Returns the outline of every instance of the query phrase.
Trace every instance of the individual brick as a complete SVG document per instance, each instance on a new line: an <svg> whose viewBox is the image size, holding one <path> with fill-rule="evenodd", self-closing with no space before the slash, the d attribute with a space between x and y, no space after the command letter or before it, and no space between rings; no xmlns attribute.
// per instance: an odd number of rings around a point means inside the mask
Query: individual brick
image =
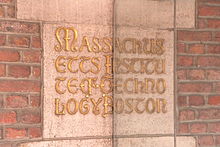
<svg viewBox="0 0 220 147"><path fill-rule="evenodd" d="M177 43L177 49L178 51L176 52L181 53L185 53L186 45L183 43Z"/></svg>
<svg viewBox="0 0 220 147"><path fill-rule="evenodd" d="M4 64L0 64L0 77L2 77L6 75L6 65Z"/></svg>
<svg viewBox="0 0 220 147"><path fill-rule="evenodd" d="M40 63L41 61L41 51L24 51L23 54L23 61L29 63Z"/></svg>
<svg viewBox="0 0 220 147"><path fill-rule="evenodd" d="M37 138L42 137L42 132L41 128L29 128L29 137L32 138Z"/></svg>
<svg viewBox="0 0 220 147"><path fill-rule="evenodd" d="M0 46L4 46L6 43L6 36L4 35L0 35Z"/></svg>
<svg viewBox="0 0 220 147"><path fill-rule="evenodd" d="M5 32L20 33L26 33L33 34L40 33L40 25L37 23L22 22L16 21L3 21L3 19L0 23L0 31Z"/></svg>
<svg viewBox="0 0 220 147"><path fill-rule="evenodd" d="M6 50L0 50L0 61L12 62L19 61L20 60L20 56L18 51Z"/></svg>
<svg viewBox="0 0 220 147"><path fill-rule="evenodd" d="M32 76L35 78L40 78L41 74L41 67L33 67L32 72Z"/></svg>
<svg viewBox="0 0 220 147"><path fill-rule="evenodd" d="M193 133L205 133L207 130L207 125L204 123L195 123L191 124L191 125L190 129L191 127L190 132Z"/></svg>
<svg viewBox="0 0 220 147"><path fill-rule="evenodd" d="M178 34L178 40L183 41L210 41L212 39L212 35L211 32L206 32L190 31L178 31L177 36Z"/></svg>
<svg viewBox="0 0 220 147"><path fill-rule="evenodd" d="M15 47L21 47L28 48L30 45L30 38L26 36L9 36L9 45Z"/></svg>
<svg viewBox="0 0 220 147"><path fill-rule="evenodd" d="M180 80L186 80L186 70L178 70L177 73L177 78Z"/></svg>
<svg viewBox="0 0 220 147"><path fill-rule="evenodd" d="M7 6L6 9L7 9L6 12L7 12L6 16L9 18L15 18L16 14L15 10L16 12L15 7L16 6Z"/></svg>
<svg viewBox="0 0 220 147"><path fill-rule="evenodd" d="M215 67L215 66L219 67L220 65L220 58L219 57L215 57L209 56L210 57L203 56L205 57L198 57L198 66L207 67Z"/></svg>
<svg viewBox="0 0 220 147"><path fill-rule="evenodd" d="M216 106L220 105L220 95L216 95L214 96L209 96L208 100L208 104L211 105L216 105Z"/></svg>
<svg viewBox="0 0 220 147"><path fill-rule="evenodd" d="M14 80L0 80L0 91L3 92L40 92L40 82L36 81L26 81L28 80L21 81L23 80L18 81Z"/></svg>
<svg viewBox="0 0 220 147"><path fill-rule="evenodd" d="M179 131L177 132L182 133L189 133L189 124L187 123L183 123L179 124Z"/></svg>
<svg viewBox="0 0 220 147"><path fill-rule="evenodd" d="M8 3L6 4L12 3L15 1L13 0L0 0L0 3Z"/></svg>
<svg viewBox="0 0 220 147"><path fill-rule="evenodd" d="M189 105L192 106L201 106L205 104L205 102L203 96L193 95L195 96L189 96Z"/></svg>
<svg viewBox="0 0 220 147"><path fill-rule="evenodd" d="M9 139L13 139L24 138L27 136L27 132L26 129L22 128L17 129L19 128L6 128L5 131L5 138Z"/></svg>
<svg viewBox="0 0 220 147"><path fill-rule="evenodd" d="M12 144L8 143L2 143L1 142L0 147L12 147Z"/></svg>
<svg viewBox="0 0 220 147"><path fill-rule="evenodd" d="M188 70L188 78L192 80L204 80L205 78L205 71L203 70Z"/></svg>
<svg viewBox="0 0 220 147"><path fill-rule="evenodd" d="M3 17L5 17L5 11L3 6L0 6L0 15L1 19Z"/></svg>
<svg viewBox="0 0 220 147"><path fill-rule="evenodd" d="M199 3L203 3L212 4L220 4L220 1L218 0L198 0Z"/></svg>
<svg viewBox="0 0 220 147"><path fill-rule="evenodd" d="M30 105L33 107L40 107L41 103L41 97L40 96L36 96L32 95L34 96L30 96Z"/></svg>
<svg viewBox="0 0 220 147"><path fill-rule="evenodd" d="M205 52L205 45L203 44L191 44L193 45L189 45L189 48L188 53L195 54L204 54Z"/></svg>
<svg viewBox="0 0 220 147"><path fill-rule="evenodd" d="M220 32L218 32L216 31L214 36L213 41L217 41L218 43L220 40Z"/></svg>
<svg viewBox="0 0 220 147"><path fill-rule="evenodd" d="M207 70L207 79L210 80L220 80L220 70Z"/></svg>
<svg viewBox="0 0 220 147"><path fill-rule="evenodd" d="M217 82L215 85L215 92L220 92L220 82Z"/></svg>
<svg viewBox="0 0 220 147"><path fill-rule="evenodd" d="M204 120L209 120L220 119L220 109L203 109L205 110L200 110L199 113L199 119Z"/></svg>
<svg viewBox="0 0 220 147"><path fill-rule="evenodd" d="M30 110L28 111L24 111L20 116L20 122L26 124L37 124L41 122L41 116L39 112L33 112Z"/></svg>
<svg viewBox="0 0 220 147"><path fill-rule="evenodd" d="M220 7L218 6L206 6L202 5L204 6L200 6L198 11L198 15L201 16L220 16Z"/></svg>
<svg viewBox="0 0 220 147"><path fill-rule="evenodd" d="M212 84L210 83L179 83L178 86L178 92L211 92L212 90Z"/></svg>
<svg viewBox="0 0 220 147"><path fill-rule="evenodd" d="M216 29L220 28L220 20L216 19L207 19L207 28L211 28Z"/></svg>
<svg viewBox="0 0 220 147"><path fill-rule="evenodd" d="M13 124L17 122L16 117L17 116L15 112L13 111L10 111L6 112L0 112L0 123L7 124Z"/></svg>
<svg viewBox="0 0 220 147"><path fill-rule="evenodd" d="M181 107L187 106L187 97L185 96L178 96L178 106Z"/></svg>
<svg viewBox="0 0 220 147"><path fill-rule="evenodd" d="M218 45L209 45L207 46L208 50L207 48L207 53L214 54L220 54L220 46Z"/></svg>
<svg viewBox="0 0 220 147"><path fill-rule="evenodd" d="M198 144L202 146L209 146L214 145L214 140L213 136L199 136L198 140Z"/></svg>
<svg viewBox="0 0 220 147"><path fill-rule="evenodd" d="M190 120L194 120L195 118L195 112L192 110L183 110L179 112L179 120L181 121Z"/></svg>
<svg viewBox="0 0 220 147"><path fill-rule="evenodd" d="M197 27L202 29L207 28L207 20L205 19L198 19L197 22Z"/></svg>
<svg viewBox="0 0 220 147"><path fill-rule="evenodd" d="M183 67L193 66L193 57L191 56L178 56L178 61L177 62L178 66L185 66Z"/></svg>
<svg viewBox="0 0 220 147"><path fill-rule="evenodd" d="M216 145L220 145L220 136L216 136L216 140L215 138L216 142Z"/></svg>
<svg viewBox="0 0 220 147"><path fill-rule="evenodd" d="M33 36L32 39L32 48L42 48L41 42L41 38L39 37Z"/></svg>
<svg viewBox="0 0 220 147"><path fill-rule="evenodd" d="M15 95L11 95L13 96L8 96L6 99L6 105L5 103L6 107L11 108L22 108L27 106L28 104L28 98L25 96Z"/></svg>
<svg viewBox="0 0 220 147"><path fill-rule="evenodd" d="M215 122L217 123L209 123L209 132L214 133L219 133L220 131L220 122Z"/></svg>
<svg viewBox="0 0 220 147"><path fill-rule="evenodd" d="M10 65L8 68L8 75L14 77L18 78L19 77L23 77L21 78L28 77L29 77L31 72L30 67L31 66L17 65Z"/></svg>

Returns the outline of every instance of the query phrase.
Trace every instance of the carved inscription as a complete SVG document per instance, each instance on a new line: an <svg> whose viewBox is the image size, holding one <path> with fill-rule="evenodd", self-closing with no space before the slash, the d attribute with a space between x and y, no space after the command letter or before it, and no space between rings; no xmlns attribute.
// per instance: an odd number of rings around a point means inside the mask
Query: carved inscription
<svg viewBox="0 0 220 147"><path fill-rule="evenodd" d="M116 39L115 46L115 51L121 54L137 54L146 55L148 58L114 58L114 68L113 66L112 55L113 49L112 45L113 39L109 37L94 37L84 36L79 41L79 35L77 30L72 27L60 27L56 29L55 35L57 42L54 46L54 50L60 54L54 59L54 67L59 74L55 79L55 83L54 88L57 94L61 96L67 93L71 94L71 97L65 98L54 98L55 106L55 115L74 115L77 113L84 115L91 113L98 116L106 117L114 112L118 114L129 114L133 113L142 114L167 113L167 100L162 96L166 91L166 80L159 76L166 73L166 59L162 56L165 52L164 43L164 39L150 38L144 38L141 40L133 38ZM141 79L133 77L119 78L114 79L113 83L113 72L116 74L128 75L129 74L141 74L139 75L147 76ZM129 94L136 95L141 94L145 94L145 97L139 98L116 97L113 99L112 95L113 90L117 95ZM103 95L99 97L94 97L94 91L100 91ZM93 56L86 55L78 55L83 52L93 53ZM148 97L148 94L154 94L161 95L158 97ZM153 78L147 77L149 75L157 75L158 78ZM82 74L86 76L82 78L78 78L77 74ZM75 97L77 93L82 93L82 97ZM68 52L68 55L62 55L61 52ZM65 76L65 73L71 73L71 76ZM105 72L100 76L96 76L103 71ZM103 53L102 57L96 53Z"/></svg>

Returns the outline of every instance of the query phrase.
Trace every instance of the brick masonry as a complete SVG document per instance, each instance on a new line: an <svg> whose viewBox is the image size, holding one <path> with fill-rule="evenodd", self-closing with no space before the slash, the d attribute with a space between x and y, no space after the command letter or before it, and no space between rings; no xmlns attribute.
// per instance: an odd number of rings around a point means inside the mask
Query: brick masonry
<svg viewBox="0 0 220 147"><path fill-rule="evenodd" d="M177 100L178 118L177 123L178 121L177 135L187 135L194 136L196 139L198 147L215 147L220 146L220 76L220 48L219 39L220 17L220 0L197 0L197 4L196 29L179 29L177 33L177 91L178 95Z"/></svg>
<svg viewBox="0 0 220 147"><path fill-rule="evenodd" d="M220 146L220 56L220 4L219 0L197 0L196 13L196 27L193 29L177 29L177 42L176 46L177 52L176 61L177 59L176 74L177 95L176 108L177 112L176 121L176 133L181 136L186 135L195 137L197 142L197 147L215 147ZM20 20L16 19L16 0L0 0L0 147L16 147L20 142L25 142L42 140L42 117L41 113L42 109L41 86L41 59L42 44L41 35L41 22Z"/></svg>
<svg viewBox="0 0 220 147"><path fill-rule="evenodd" d="M40 22L21 21L16 19L16 0L0 0L0 147L16 147L18 143L23 142L34 140L41 140L42 136L42 132L41 127L42 127L41 102L41 55L42 48L41 41L41 26Z"/></svg>

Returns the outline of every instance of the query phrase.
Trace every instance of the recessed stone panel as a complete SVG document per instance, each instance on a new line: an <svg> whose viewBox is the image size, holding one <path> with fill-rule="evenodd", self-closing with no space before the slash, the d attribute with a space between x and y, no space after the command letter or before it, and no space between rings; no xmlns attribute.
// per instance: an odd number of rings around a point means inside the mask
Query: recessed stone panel
<svg viewBox="0 0 220 147"><path fill-rule="evenodd" d="M174 105L174 45L173 47L174 38L173 31L165 30L146 29L146 30L133 27L117 27L116 32L116 40L119 40L120 45L116 45L114 52L115 70L114 75L115 84L114 97L115 108L114 119L114 131L115 135L152 134L173 134L174 130L174 121L173 117L174 113L173 109Z"/></svg>
<svg viewBox="0 0 220 147"><path fill-rule="evenodd" d="M64 137L99 136L108 136L112 135L112 115L106 112L108 108L104 106L104 97L109 96L105 99L111 99L112 91L103 93L101 91L105 90L106 84L105 82L111 81L111 74L106 74L106 56L109 56L109 60L111 60L112 52L112 48L110 48L112 31L111 27L92 25L62 24L58 25L52 24L45 24L44 27L43 41L44 45L44 106L43 111L44 115L43 124L44 122L43 135L44 138ZM99 48L97 44L100 44L100 48L105 51L93 52ZM93 107L100 99L98 107ZM89 52L90 49L94 51ZM68 41L69 45L66 44Z"/></svg>

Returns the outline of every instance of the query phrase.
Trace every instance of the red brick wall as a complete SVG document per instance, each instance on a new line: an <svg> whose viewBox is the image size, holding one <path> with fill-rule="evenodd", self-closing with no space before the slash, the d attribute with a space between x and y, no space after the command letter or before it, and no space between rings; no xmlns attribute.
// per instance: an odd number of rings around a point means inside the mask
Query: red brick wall
<svg viewBox="0 0 220 147"><path fill-rule="evenodd" d="M177 75L178 95L177 102L179 119L178 130L178 135L186 135L195 136L197 143L197 147L213 147L220 146L220 41L220 0L197 0L197 10L196 29L178 30L177 35Z"/></svg>
<svg viewBox="0 0 220 147"><path fill-rule="evenodd" d="M0 0L0 147L15 147L17 143L22 142L41 139L42 134L41 129L42 125L41 110L41 93L40 95L41 87L41 53L42 49L41 40L41 26L39 22L33 22L17 20L16 18L16 4L15 0Z"/></svg>

